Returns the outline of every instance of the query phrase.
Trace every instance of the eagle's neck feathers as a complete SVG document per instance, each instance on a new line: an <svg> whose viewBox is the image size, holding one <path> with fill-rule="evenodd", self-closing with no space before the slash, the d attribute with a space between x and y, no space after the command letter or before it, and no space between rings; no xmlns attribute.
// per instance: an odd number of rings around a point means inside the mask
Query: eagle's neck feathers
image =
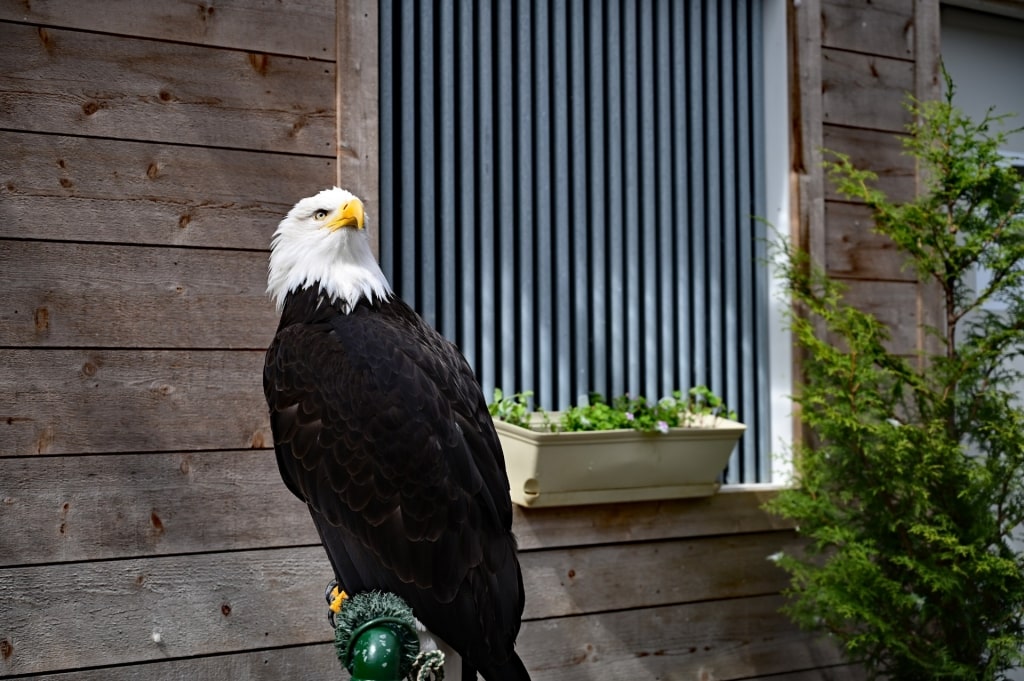
<svg viewBox="0 0 1024 681"><path fill-rule="evenodd" d="M272 241L268 282L268 291L280 314L289 293L314 286L332 303L337 302L343 312L350 312L362 298L372 303L387 300L392 292L386 278L372 253L365 231L345 228L335 231L319 230L288 234L287 226L283 223Z"/></svg>

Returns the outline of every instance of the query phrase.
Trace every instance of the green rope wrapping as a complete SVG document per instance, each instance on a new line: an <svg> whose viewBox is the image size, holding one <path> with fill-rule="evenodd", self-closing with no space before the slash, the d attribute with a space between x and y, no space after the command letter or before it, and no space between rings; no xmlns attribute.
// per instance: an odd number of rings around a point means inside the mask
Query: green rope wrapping
<svg viewBox="0 0 1024 681"><path fill-rule="evenodd" d="M409 674L414 662L418 659L419 643L415 630L415 619L409 606L395 594L377 591L361 592L348 598L335 618L335 650L344 667L349 668L351 649L362 632L370 625L375 624L388 626L400 640L402 648L400 677L404 678Z"/></svg>

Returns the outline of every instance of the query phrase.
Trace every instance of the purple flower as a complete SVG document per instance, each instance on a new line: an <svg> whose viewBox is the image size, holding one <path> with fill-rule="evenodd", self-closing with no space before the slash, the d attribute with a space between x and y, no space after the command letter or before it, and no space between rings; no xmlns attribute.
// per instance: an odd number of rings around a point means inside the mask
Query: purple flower
<svg viewBox="0 0 1024 681"><path fill-rule="evenodd" d="M632 422L635 418L633 413L629 412L626 412L625 415L626 420Z"/></svg>
<svg viewBox="0 0 1024 681"><path fill-rule="evenodd" d="M668 434L669 430L669 425L663 420L659 420L656 425L656 429L662 433Z"/></svg>

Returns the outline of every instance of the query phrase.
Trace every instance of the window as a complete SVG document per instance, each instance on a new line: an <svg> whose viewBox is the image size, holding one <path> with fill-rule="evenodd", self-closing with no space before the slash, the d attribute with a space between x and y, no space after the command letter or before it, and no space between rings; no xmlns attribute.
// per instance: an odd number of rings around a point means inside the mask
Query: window
<svg viewBox="0 0 1024 681"><path fill-rule="evenodd" d="M766 199L764 27L767 12L784 17L783 3L737 0L718 2L569 1L497 2L466 0L454 3L381 2L380 15L381 262L399 294L464 351L489 397L495 385L508 392L530 389L546 409L562 408L593 391L612 396L627 392L657 397L701 383L723 396L749 427L728 471L728 483L769 480L771 431L767 230L758 217L775 217Z"/></svg>

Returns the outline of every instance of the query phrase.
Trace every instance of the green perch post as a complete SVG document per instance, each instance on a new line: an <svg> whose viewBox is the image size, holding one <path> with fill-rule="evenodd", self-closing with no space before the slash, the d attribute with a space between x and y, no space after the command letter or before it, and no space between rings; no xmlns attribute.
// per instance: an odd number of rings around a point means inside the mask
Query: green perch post
<svg viewBox="0 0 1024 681"><path fill-rule="evenodd" d="M416 669L415 677L432 679L438 681L443 678L443 670L439 668L443 661L434 656L427 663L420 654L419 641L411 608L396 594L373 591L356 594L346 599L335 619L335 649L341 663L349 672L353 681L403 681Z"/></svg>

